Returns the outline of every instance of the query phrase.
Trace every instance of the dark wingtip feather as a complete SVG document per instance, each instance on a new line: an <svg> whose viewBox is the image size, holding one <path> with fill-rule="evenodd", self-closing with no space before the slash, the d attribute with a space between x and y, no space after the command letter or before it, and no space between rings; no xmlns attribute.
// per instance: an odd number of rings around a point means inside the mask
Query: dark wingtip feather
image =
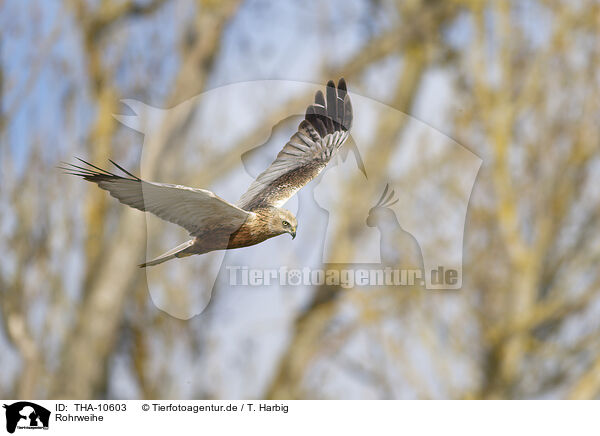
<svg viewBox="0 0 600 436"><path fill-rule="evenodd" d="M340 78L337 87L332 79L328 81L326 87L325 94L320 90L316 92L314 105L308 106L305 116L305 120L310 123L321 136L325 136L322 132L322 127L325 126L326 134L330 134L341 130L348 131L352 122L352 110L349 96L347 92L347 85L344 78Z"/></svg>
<svg viewBox="0 0 600 436"><path fill-rule="evenodd" d="M318 90L315 95L315 103L324 107L325 107L325 99L323 94L321 90Z"/></svg>
<svg viewBox="0 0 600 436"><path fill-rule="evenodd" d="M305 116L305 120L316 128L316 121L318 118L315 112L315 106L311 105L309 105L306 110Z"/></svg>
<svg viewBox="0 0 600 436"><path fill-rule="evenodd" d="M123 172L136 180L141 180L141 179L126 170L115 162L113 160L109 159L110 162Z"/></svg>
<svg viewBox="0 0 600 436"><path fill-rule="evenodd" d="M338 122L337 107L337 90L333 81L329 80L326 90L327 110L327 114L334 122Z"/></svg>
<svg viewBox="0 0 600 436"><path fill-rule="evenodd" d="M92 164L80 158L75 158L87 166L87 167L76 165L71 163L61 162L62 166L57 167L63 170L65 174L77 176L89 181L99 183L97 182L105 180L124 179L124 178ZM131 177L136 181L141 181L141 179L132 174L111 160L109 161L126 174Z"/></svg>
<svg viewBox="0 0 600 436"><path fill-rule="evenodd" d="M343 126L346 130L350 130L351 126L352 126L353 116L353 111L351 102L349 94L346 94L344 100L344 107Z"/></svg>
<svg viewBox="0 0 600 436"><path fill-rule="evenodd" d="M326 136L327 132L327 128L325 124L322 119L319 118L315 120L314 126L317 130L320 136L322 137Z"/></svg>
<svg viewBox="0 0 600 436"><path fill-rule="evenodd" d="M64 174L76 176L84 178L88 178L93 177L99 175L107 175L91 168L87 168L73 164L65 162L61 162L60 161L61 165L55 167L58 169L63 170Z"/></svg>
<svg viewBox="0 0 600 436"><path fill-rule="evenodd" d="M113 174L88 162L78 157L74 157L78 160L86 165L95 169L101 173L103 173L107 175L113 175ZM80 168L82 167L77 167Z"/></svg>

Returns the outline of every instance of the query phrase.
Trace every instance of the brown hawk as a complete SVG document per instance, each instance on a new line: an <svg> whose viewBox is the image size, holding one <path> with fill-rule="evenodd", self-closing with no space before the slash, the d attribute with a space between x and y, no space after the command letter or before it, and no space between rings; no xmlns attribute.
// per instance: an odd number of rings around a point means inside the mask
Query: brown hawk
<svg viewBox="0 0 600 436"><path fill-rule="evenodd" d="M61 169L95 183L122 203L142 211L150 212L162 219L179 225L186 229L193 238L139 267L156 265L171 259L218 250L238 248L254 245L287 232L295 239L297 227L296 217L288 210L281 208L294 194L318 175L348 138L353 116L351 103L343 77L336 87L333 81L328 82L325 95L317 90L314 103L307 108L304 120L270 166L257 177L235 205L207 190L177 185L148 182L135 176L111 160L126 176L119 176L79 159L86 167L71 164Z"/></svg>

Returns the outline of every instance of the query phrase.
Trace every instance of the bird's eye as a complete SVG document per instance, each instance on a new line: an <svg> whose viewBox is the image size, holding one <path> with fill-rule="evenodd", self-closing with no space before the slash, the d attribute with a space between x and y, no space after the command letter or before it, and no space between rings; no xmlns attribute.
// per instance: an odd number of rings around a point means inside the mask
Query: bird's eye
<svg viewBox="0 0 600 436"><path fill-rule="evenodd" d="M288 227L290 226L289 222L285 221L282 222L282 223L284 227Z"/></svg>

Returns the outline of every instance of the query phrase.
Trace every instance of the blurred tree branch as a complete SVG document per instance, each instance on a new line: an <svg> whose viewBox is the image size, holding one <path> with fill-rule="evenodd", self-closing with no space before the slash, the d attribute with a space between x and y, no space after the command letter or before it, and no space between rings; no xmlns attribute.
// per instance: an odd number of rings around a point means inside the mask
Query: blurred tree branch
<svg viewBox="0 0 600 436"><path fill-rule="evenodd" d="M449 135L485 159L471 201L465 230L463 290L456 292L385 289L318 287L300 312L291 304L286 315L293 318L292 335L265 390L268 398L327 398L347 391L329 389L336 381L344 388L353 383L376 398L519 398L542 397L597 398L600 392L597 310L600 294L598 233L600 205L596 187L599 151L597 66L600 52L597 33L600 5L576 6L568 2L541 0L531 2L449 1L422 0L407 2L371 2L361 11L334 10L341 28L324 13L322 37L338 42L330 33L349 29L356 14L368 16L369 31L356 27L361 44L345 62L333 65L325 49L319 81L345 76L352 90L368 90L374 81L389 87L387 104L410 114L429 78L438 74L452 83ZM14 61L4 52L10 33L3 29L0 80L3 103L0 136L9 146L0 147L0 202L9 209L0 217L0 247L7 256L0 269L0 325L18 362L13 381L3 386L5 397L98 398L111 393L115 361L123 362L142 398L177 396L177 383L183 384L179 363L163 357L185 349L189 367L203 368L194 386L181 395L218 399L230 393L206 367L207 362L240 378L240 396L263 388L246 380L248 355L239 366L223 364L213 332L223 308L216 304L199 319L188 322L172 319L151 305L144 274L130 265L143 256L146 239L143 215L113 203L103 191L81 184L62 184L55 169L56 149L48 147L45 110L33 107L52 93L35 89L47 73L60 74L72 67L52 57L74 43L82 46L78 56L87 71L71 75L87 80L88 88L74 99L70 90L59 97L70 120L56 130L60 144L84 144L91 162L106 162L126 135L113 118L124 90L121 55L132 48L118 38L132 19L155 26L162 14L186 18L173 34L159 32L158 41L179 44L173 80L160 105L171 108L202 92L231 47L222 42L240 8L241 1L202 0L183 6L168 1L71 0L67 7L80 34L68 35L68 26L46 33L26 33L36 41L23 60ZM218 149L195 170L194 185L208 186L239 167L239 154L264 141L272 127L291 114L302 113L311 95L299 95L261 115L261 122L229 149ZM181 165L181 155L167 152L169 143L184 141L197 108L186 111L167 111L151 138L146 138L141 165L144 177L159 178ZM376 118L364 160L374 170L385 168L406 125L397 116ZM335 230L341 242L332 255L358 252L355 226L348 219ZM445 154L424 167L411 169L396 177L409 185L425 172L444 171ZM341 214L359 206L352 194L359 178L347 182ZM138 90L162 75L146 71L133 77ZM258 27L251 7L251 33L272 31ZM184 284L205 271L193 270L181 279ZM399 61L400 73L388 70L388 60ZM84 205L67 198L85 191ZM32 64L24 78L19 67L30 58ZM44 10L36 3L26 11L39 15ZM59 153L71 155L75 145L66 145ZM25 152L19 148L23 134L29 143ZM352 349L361 341L363 354ZM302 56L299 43L292 56ZM81 86L74 79L66 87ZM226 339L243 343L241 336Z"/></svg>
<svg viewBox="0 0 600 436"><path fill-rule="evenodd" d="M131 260L139 257L145 243L144 226L140 225L141 218L133 210L123 210L116 234L107 241L98 233L90 234L87 252L91 259L86 293L79 310L79 317L66 344L60 369L54 380L51 396L59 398L91 398L100 385L108 358L117 338L116 331L120 324L126 296L144 276L142 271L130 267ZM183 51L183 64L170 97L170 102L193 90L201 90L213 65L214 55L218 48L224 23L228 21L237 9L238 1L230 1L214 5L210 2L200 3L194 29L210 17L212 21L210 29L201 29L206 32L191 42L187 39ZM111 117L116 111L117 99L110 79L111 73L103 70L100 60L101 47L96 44L95 34L99 26L84 27L85 38L90 54L90 68L99 104L97 126L94 137L103 139L94 141L93 161L108 160L109 144L114 135L115 120ZM105 221L106 207L106 196L98 192L90 198L89 229L101 229ZM112 17L113 22L124 14L131 13L132 9L123 7L100 13L98 21L104 26L108 25L107 17ZM161 132L174 132L179 126L179 120L166 119L161 128ZM150 174L155 172L159 153L155 151L145 167ZM159 137L163 141L154 149L164 147L171 133L165 133ZM144 13L156 10L157 4L153 8L144 9ZM110 250L110 255L99 255ZM136 14L142 13L139 9L135 9Z"/></svg>
<svg viewBox="0 0 600 436"><path fill-rule="evenodd" d="M281 359L278 369L265 397L272 399L303 398L302 387L304 375L318 351L315 346L323 336L330 322L337 310L336 299L341 289L329 286L323 286L316 289L312 302L296 321L294 335ZM379 56L398 54L397 50L403 50L403 69L393 95L388 104L404 112L409 113L429 62L427 41L420 40L420 36L407 32L409 37L400 44L394 37L392 43L380 45L376 52ZM369 150L376 150L376 153L371 153L366 157L374 171L387 163L393 150L394 139L400 135L405 123L395 115L379 121L376 136ZM422 31L429 35L437 35L443 25L454 16L454 9L440 6L439 14L432 13L432 19L426 21L427 25ZM339 236L333 239L339 241L333 249L339 253L348 253L357 248L341 243L349 239L343 236L352 231L342 224L335 232ZM360 182L356 180L348 182L345 198L349 199L346 204L349 211L353 208L353 183ZM414 9L406 11L407 15L420 13ZM371 61L370 56L363 56L364 61ZM334 254L331 258L339 258Z"/></svg>

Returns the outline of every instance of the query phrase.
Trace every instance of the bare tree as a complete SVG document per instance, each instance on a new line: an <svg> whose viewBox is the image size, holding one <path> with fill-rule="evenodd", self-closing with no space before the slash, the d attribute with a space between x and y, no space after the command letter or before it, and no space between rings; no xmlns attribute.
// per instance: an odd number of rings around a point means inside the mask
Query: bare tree
<svg viewBox="0 0 600 436"><path fill-rule="evenodd" d="M0 382L3 397L98 398L123 394L145 398L255 396L271 398L597 398L600 393L598 323L598 154L597 20L599 4L577 5L564 1L365 1L350 9L342 0L329 7L274 3L155 0L146 2L73 0L62 6L55 22L45 5L3 2L0 29L2 43L0 133L0 248L5 256L0 268L0 357L9 382ZM240 154L261 142L281 119L303 112L311 95L297 95L261 113L261 122L227 148L216 148L210 156L185 156L168 145L189 142L193 147L197 107L165 112L152 138L146 138L142 157L140 135L119 125L112 115L124 111L119 99L136 98L169 109L219 84L266 77L321 82L344 75L355 95L376 96L405 116L389 115L374 119L362 159L375 174L392 160L435 75L450 85L451 95L430 109L445 114L442 132L483 158L465 224L463 287L457 291L428 291L420 287L355 287L319 286L276 294L307 297L284 303L264 299L266 308L281 315L280 323L266 326L249 316L246 325L223 336L220 330L231 314L227 306L236 291L219 285L207 311L192 321L180 321L160 311L150 301L145 273L132 266L143 259L147 237L143 214L120 206L99 189L66 179L54 166L80 153L96 164L113 158L143 167L144 177L159 180L185 163L194 168L192 185L205 187L241 171ZM334 254L360 252L361 230L348 218L335 229ZM440 156L428 165L393 177L409 185L419 183L424 174L448 171L448 156ZM344 187L340 216L348 216L363 201L352 194L365 177L358 173ZM261 355L248 336L272 342L272 331L288 331L289 337ZM18 26L19 16L48 21L49 26ZM225 359L223 348L241 349L239 359ZM257 383L252 368L270 368ZM177 286L165 276L163 285L177 294ZM179 282L193 283L196 271L190 271Z"/></svg>

